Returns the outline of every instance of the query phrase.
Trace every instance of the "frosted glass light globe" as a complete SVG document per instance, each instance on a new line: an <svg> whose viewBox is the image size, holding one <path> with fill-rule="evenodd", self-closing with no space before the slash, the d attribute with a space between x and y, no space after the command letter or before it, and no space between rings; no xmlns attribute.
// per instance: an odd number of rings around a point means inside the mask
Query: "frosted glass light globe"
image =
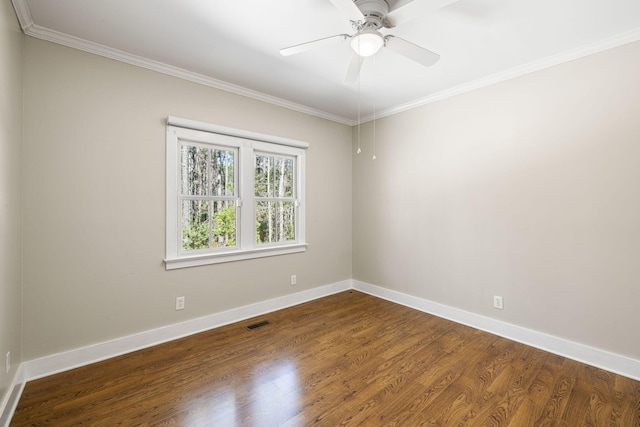
<svg viewBox="0 0 640 427"><path fill-rule="evenodd" d="M368 57L374 55L384 44L384 40L381 34L374 30L364 30L354 36L351 41L351 47L357 54L363 57Z"/></svg>

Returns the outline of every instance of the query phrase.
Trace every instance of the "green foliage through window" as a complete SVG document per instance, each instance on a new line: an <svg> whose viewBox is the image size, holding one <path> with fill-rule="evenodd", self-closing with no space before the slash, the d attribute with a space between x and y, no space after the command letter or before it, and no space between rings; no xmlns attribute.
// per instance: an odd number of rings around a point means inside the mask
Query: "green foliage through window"
<svg viewBox="0 0 640 427"><path fill-rule="evenodd" d="M182 250L187 251L212 248L231 247L236 246L237 213L235 205L236 177L235 173L236 151L232 149L203 147L198 145L182 144L181 149L181 194L184 198L182 204Z"/></svg>

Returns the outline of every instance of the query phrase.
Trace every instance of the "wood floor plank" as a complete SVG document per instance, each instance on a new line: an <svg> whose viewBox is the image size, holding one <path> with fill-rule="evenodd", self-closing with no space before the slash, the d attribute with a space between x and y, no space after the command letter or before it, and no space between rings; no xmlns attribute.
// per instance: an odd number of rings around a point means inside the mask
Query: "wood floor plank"
<svg viewBox="0 0 640 427"><path fill-rule="evenodd" d="M464 416L458 425L486 425L499 426L506 425L516 412L525 399L528 388L534 379L534 373L538 368L541 362L541 351L522 345L516 345L516 357L511 362L495 379L487 388L485 393L468 404Z"/></svg>
<svg viewBox="0 0 640 427"><path fill-rule="evenodd" d="M616 375L614 381L614 390L615 396L613 400L613 405L610 423L611 426L622 426L633 425L640 426L640 382L632 380L628 378Z"/></svg>
<svg viewBox="0 0 640 427"><path fill-rule="evenodd" d="M640 382L633 380L352 290L247 320L27 383L10 426L240 426L468 426L574 426L640 427ZM267 319L271 323L253 331L245 327Z"/></svg>

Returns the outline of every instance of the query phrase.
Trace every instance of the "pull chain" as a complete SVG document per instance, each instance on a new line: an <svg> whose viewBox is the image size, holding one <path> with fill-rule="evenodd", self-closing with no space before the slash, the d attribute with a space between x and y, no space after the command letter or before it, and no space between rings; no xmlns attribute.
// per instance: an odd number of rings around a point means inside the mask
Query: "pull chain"
<svg viewBox="0 0 640 427"><path fill-rule="evenodd" d="M374 93L373 100L373 153L372 160L376 160L376 73L377 69L376 64L376 57L374 54L373 59L373 95Z"/></svg>
<svg viewBox="0 0 640 427"><path fill-rule="evenodd" d="M358 130L357 128L358 135L357 140L358 138L358 147L356 153L359 154L362 152L360 144L361 142L361 137L360 139L361 131L361 91L360 76L358 76L358 102L357 109L358 118L357 116L358 124Z"/></svg>

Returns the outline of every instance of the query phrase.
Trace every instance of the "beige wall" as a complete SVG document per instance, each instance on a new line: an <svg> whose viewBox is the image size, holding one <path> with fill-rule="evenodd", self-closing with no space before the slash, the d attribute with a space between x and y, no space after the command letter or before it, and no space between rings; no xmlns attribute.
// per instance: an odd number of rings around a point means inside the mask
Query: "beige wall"
<svg viewBox="0 0 640 427"><path fill-rule="evenodd" d="M22 257L21 238L21 174L20 170L22 129L22 75L23 37L10 1L2 1L0 5L0 403L3 401L21 360L22 334L21 318L22 314L21 287ZM9 373L5 373L5 354L11 351L12 367Z"/></svg>
<svg viewBox="0 0 640 427"><path fill-rule="evenodd" d="M25 359L31 359L135 333L351 278L351 131L349 127L32 38L26 38L25 88L24 181L24 237ZM165 231L165 118L170 115L310 142L307 159L307 237L310 244L306 253L169 271L164 269ZM174 311L175 296L186 296L186 310ZM292 273L297 275L297 287L289 286Z"/></svg>
<svg viewBox="0 0 640 427"><path fill-rule="evenodd" d="M638 303L640 298L640 43L633 43L377 121L377 161L370 161L371 124L366 125L365 153L354 158L353 278L640 360ZM492 308L492 295L504 296L504 311Z"/></svg>
<svg viewBox="0 0 640 427"><path fill-rule="evenodd" d="M640 43L631 44L377 121L377 161L371 161L371 124L363 125L363 154L352 159L352 130L345 126L31 38L26 38L24 86L25 120L23 157L24 285L24 360L30 359L206 315L298 291L353 278L616 353L640 359L640 344L636 338L640 264L640 167L640 91L636 75L640 65ZM307 253L172 271L164 270L164 124L167 114L308 141L308 238L310 245ZM5 286L0 291L12 293L11 327L0 326L0 347L19 340L19 286ZM2 147L19 164L19 144L5 142L7 134L19 134L19 127L1 131ZM18 260L19 236L3 241L1 250ZM20 197L19 183L0 189L2 196ZM490 308L493 294L506 298L503 312ZM183 294L187 299L187 310L173 311L174 298ZM3 230L13 230L21 214L2 207L13 221ZM0 73L19 76L19 67L3 63ZM16 55L18 41L1 50L1 55ZM298 287L289 286L289 275L298 274Z"/></svg>

